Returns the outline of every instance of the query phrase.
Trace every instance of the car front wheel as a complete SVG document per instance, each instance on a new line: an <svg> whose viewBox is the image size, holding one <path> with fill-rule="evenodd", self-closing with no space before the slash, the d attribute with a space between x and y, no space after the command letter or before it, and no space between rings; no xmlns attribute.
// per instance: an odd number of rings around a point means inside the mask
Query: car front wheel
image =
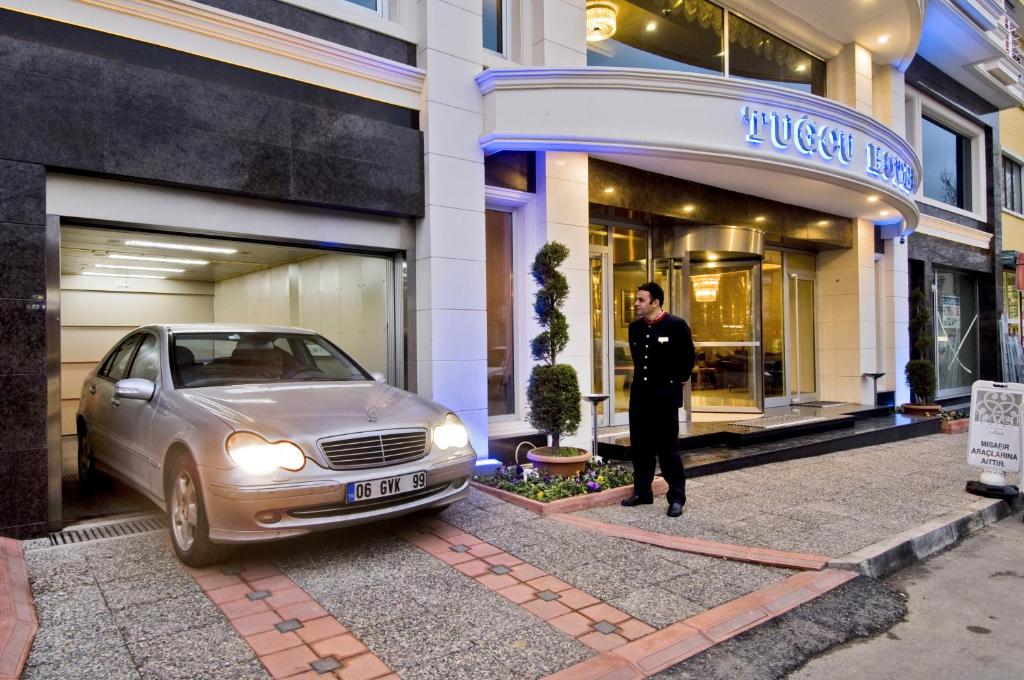
<svg viewBox="0 0 1024 680"><path fill-rule="evenodd" d="M228 547L212 543L209 538L209 528L195 464L189 456L181 455L175 460L168 497L168 510L170 522L170 533L174 550L178 558L186 564L194 567L203 566L222 561L231 552Z"/></svg>

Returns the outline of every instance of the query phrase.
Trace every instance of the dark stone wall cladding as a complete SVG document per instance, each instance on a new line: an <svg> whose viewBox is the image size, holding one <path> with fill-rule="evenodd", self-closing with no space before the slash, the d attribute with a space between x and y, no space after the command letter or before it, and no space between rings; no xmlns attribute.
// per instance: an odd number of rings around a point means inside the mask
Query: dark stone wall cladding
<svg viewBox="0 0 1024 680"><path fill-rule="evenodd" d="M416 114L408 110L82 29L0 10L0 130L0 157L90 173L403 217L420 217L424 213L422 135L415 127Z"/></svg>
<svg viewBox="0 0 1024 680"><path fill-rule="evenodd" d="M35 536L45 531L47 516L46 382L45 287L45 173L42 165L0 161L0 534L20 538Z"/></svg>
<svg viewBox="0 0 1024 680"><path fill-rule="evenodd" d="M203 4L326 40L362 51L410 65L415 65L415 45L374 31L275 0L198 0Z"/></svg>

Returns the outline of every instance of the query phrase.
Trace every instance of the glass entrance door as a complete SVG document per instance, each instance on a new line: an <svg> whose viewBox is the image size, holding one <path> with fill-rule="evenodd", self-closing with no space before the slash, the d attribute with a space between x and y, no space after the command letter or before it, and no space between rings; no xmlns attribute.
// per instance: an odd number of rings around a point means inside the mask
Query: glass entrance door
<svg viewBox="0 0 1024 680"><path fill-rule="evenodd" d="M633 304L636 288L648 280L648 234L646 230L618 226L592 225L590 231L590 244L591 319L593 338L593 391L610 394L610 398L599 411L599 425L619 425L628 423L629 393L633 377L633 365L628 343L628 326L635 317Z"/></svg>
<svg viewBox="0 0 1024 680"><path fill-rule="evenodd" d="M817 399L814 290L815 284L815 256L809 253L785 252L768 249L762 264L762 322L764 398L765 407L776 407Z"/></svg>
<svg viewBox="0 0 1024 680"><path fill-rule="evenodd" d="M762 410L762 362L760 316L761 291L759 262L713 262L691 263L688 291L689 295L690 323L698 356L691 381L693 411L721 411L758 412Z"/></svg>

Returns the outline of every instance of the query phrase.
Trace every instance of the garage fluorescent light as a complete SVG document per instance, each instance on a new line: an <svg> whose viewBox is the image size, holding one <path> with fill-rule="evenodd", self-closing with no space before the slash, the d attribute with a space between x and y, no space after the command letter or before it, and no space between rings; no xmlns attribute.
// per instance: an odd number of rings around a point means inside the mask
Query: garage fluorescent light
<svg viewBox="0 0 1024 680"><path fill-rule="evenodd" d="M134 246L158 248L174 250L181 250L195 252L199 252L223 254L232 254L237 253L237 249L177 244L166 243L138 240L126 240L125 244L129 246Z"/></svg>
<svg viewBox="0 0 1024 680"><path fill-rule="evenodd" d="M156 279L166 279L166 276L158 275L130 274L124 274L90 271L83 271L81 275L92 276L110 277L121 278L133 278Z"/></svg>
<svg viewBox="0 0 1024 680"><path fill-rule="evenodd" d="M118 265L96 264L94 267L106 269L119 269L131 270L154 271L161 272L182 273L186 271L185 269L152 267L127 265Z"/></svg>
<svg viewBox="0 0 1024 680"><path fill-rule="evenodd" d="M169 258L149 256L137 255L110 254L107 256L112 259L143 261L166 263L171 264L204 265L210 264L208 260L176 258Z"/></svg>

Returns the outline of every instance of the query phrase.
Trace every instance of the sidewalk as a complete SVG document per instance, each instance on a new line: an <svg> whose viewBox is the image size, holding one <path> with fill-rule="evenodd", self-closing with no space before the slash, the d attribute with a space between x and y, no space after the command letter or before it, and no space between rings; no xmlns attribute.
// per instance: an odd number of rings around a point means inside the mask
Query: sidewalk
<svg viewBox="0 0 1024 680"><path fill-rule="evenodd" d="M538 678L564 670L567 677L585 677L599 666L618 665L623 677L642 677L670 667L679 657L755 627L850 580L853 572L777 568L666 549L545 518L476 491L435 520L406 520L240 550L229 564L211 570L191 571L176 562L161 533L51 548L28 547L26 561L41 624L23 678L382 677L392 672L403 678ZM700 478L688 483L689 502L682 519L666 518L663 499L641 508L608 507L576 514L583 520L717 542L829 557L841 556L977 500L961 490L974 473L964 464L966 435L935 436ZM310 663L337 663L326 675L317 674Z"/></svg>

